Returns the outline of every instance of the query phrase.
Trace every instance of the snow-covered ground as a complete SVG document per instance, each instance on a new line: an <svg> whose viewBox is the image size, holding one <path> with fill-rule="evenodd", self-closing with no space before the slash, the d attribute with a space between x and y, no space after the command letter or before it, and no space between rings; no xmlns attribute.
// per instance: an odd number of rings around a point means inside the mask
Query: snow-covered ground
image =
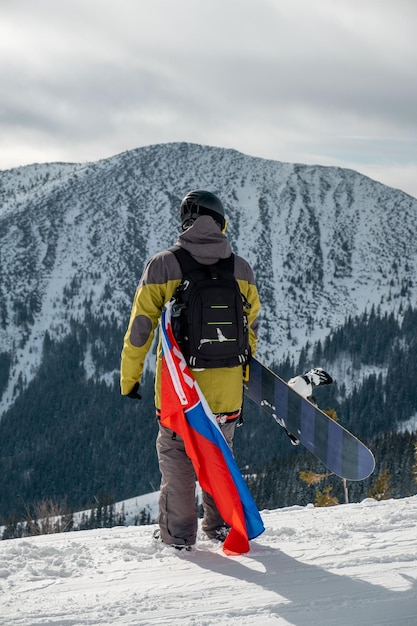
<svg viewBox="0 0 417 626"><path fill-rule="evenodd" d="M251 553L238 557L226 557L218 546L200 535L195 551L181 552L156 544L151 537L155 526L126 527L43 536L0 542L0 625L9 626L166 625L190 626L233 625L245 626L275 624L282 626L417 626L417 495L406 499L377 502L369 499L359 504L341 505L333 508L295 507L261 512L267 530L252 545Z"/></svg>

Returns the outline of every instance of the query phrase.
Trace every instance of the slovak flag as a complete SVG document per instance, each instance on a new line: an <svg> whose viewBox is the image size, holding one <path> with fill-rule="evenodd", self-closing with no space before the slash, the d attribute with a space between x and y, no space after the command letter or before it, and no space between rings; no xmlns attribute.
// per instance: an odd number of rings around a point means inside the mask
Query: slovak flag
<svg viewBox="0 0 417 626"><path fill-rule="evenodd" d="M173 334L171 324L171 309L169 303L162 315L161 322L162 348L163 352L162 375L161 424L174 431L183 439L186 451L193 464L201 488L211 494L224 521L231 527L223 546L223 551L228 555L238 555L249 551L249 541L264 532L264 526L256 505L238 468L232 453L197 383L190 372Z"/></svg>

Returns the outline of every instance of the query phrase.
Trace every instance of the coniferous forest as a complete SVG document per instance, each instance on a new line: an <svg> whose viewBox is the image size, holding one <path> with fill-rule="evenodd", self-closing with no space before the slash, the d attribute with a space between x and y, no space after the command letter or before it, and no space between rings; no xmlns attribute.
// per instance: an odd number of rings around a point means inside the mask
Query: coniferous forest
<svg viewBox="0 0 417 626"><path fill-rule="evenodd" d="M99 499L121 500L159 489L159 476L155 448L157 425L154 413L152 372L147 374L141 387L143 399L138 402L120 396L117 372L123 335L116 323L96 324L92 318L88 324L71 323L71 333L57 344L46 334L43 347L44 356L40 370L0 422L0 472L2 479L0 494L0 523L5 524L19 516L36 502L51 498L73 511L88 507ZM349 501L359 501L371 491L382 471L389 475L389 494L393 497L409 496L417 491L413 470L417 435L401 431L401 425L417 414L417 387L414 380L417 367L417 310L411 307L396 314L382 314L375 309L355 318L348 318L344 324L319 343L304 347L297 362L289 358L272 366L285 379L319 365L336 374L334 385L317 389L317 400L322 409L335 409L341 423L362 439L373 451L376 458L376 470L369 480L348 484ZM260 508L272 508L314 502L316 490L329 488L339 502L345 501L342 480L334 476L325 477L319 486L306 484L300 477L300 472L309 470L324 474L324 467L300 447L295 447L275 422L246 399L244 409L244 425L236 430L235 457ZM86 345L90 345L96 376L89 378L84 366ZM100 371L115 371L113 382L100 378ZM6 371L10 364L0 354L0 368ZM338 379L337 373L343 371L343 378Z"/></svg>

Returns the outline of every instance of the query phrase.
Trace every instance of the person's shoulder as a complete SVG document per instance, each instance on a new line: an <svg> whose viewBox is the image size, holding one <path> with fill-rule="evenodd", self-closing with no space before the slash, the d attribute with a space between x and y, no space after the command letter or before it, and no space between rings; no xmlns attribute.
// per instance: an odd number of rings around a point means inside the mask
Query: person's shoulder
<svg viewBox="0 0 417 626"><path fill-rule="evenodd" d="M254 283L255 282L253 269L249 263L246 259L234 253L234 260L235 266L234 264L235 271L234 269L236 279L241 280L245 280L250 283Z"/></svg>
<svg viewBox="0 0 417 626"><path fill-rule="evenodd" d="M142 281L143 284L148 284L152 283L159 284L172 280L181 279L181 271L177 260L172 250L168 249L165 249L153 255L148 261L146 265Z"/></svg>

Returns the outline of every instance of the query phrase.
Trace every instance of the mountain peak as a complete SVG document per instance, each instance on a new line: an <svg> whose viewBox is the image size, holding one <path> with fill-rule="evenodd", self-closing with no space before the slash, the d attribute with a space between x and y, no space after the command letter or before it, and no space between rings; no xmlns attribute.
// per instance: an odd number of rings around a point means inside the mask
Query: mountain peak
<svg viewBox="0 0 417 626"><path fill-rule="evenodd" d="M147 258L174 242L179 231L178 210L182 197L192 188L206 188L221 196L229 221L228 235L235 252L247 258L255 271L262 303L259 354L267 363L289 353L296 353L306 341L320 338L350 315L359 314L374 305L390 311L416 299L417 239L415 235L417 200L400 191L387 187L353 171L341 168L284 163L245 155L235 150L178 142L135 149L94 163L79 164L57 163L28 166L0 172L0 242L2 253L0 276L0 339L3 353L12 355L1 406L3 410L14 401L19 380L28 383L42 360L42 346L46 331L54 338L65 337L71 320L115 320L119 328L126 328L132 298Z"/></svg>

